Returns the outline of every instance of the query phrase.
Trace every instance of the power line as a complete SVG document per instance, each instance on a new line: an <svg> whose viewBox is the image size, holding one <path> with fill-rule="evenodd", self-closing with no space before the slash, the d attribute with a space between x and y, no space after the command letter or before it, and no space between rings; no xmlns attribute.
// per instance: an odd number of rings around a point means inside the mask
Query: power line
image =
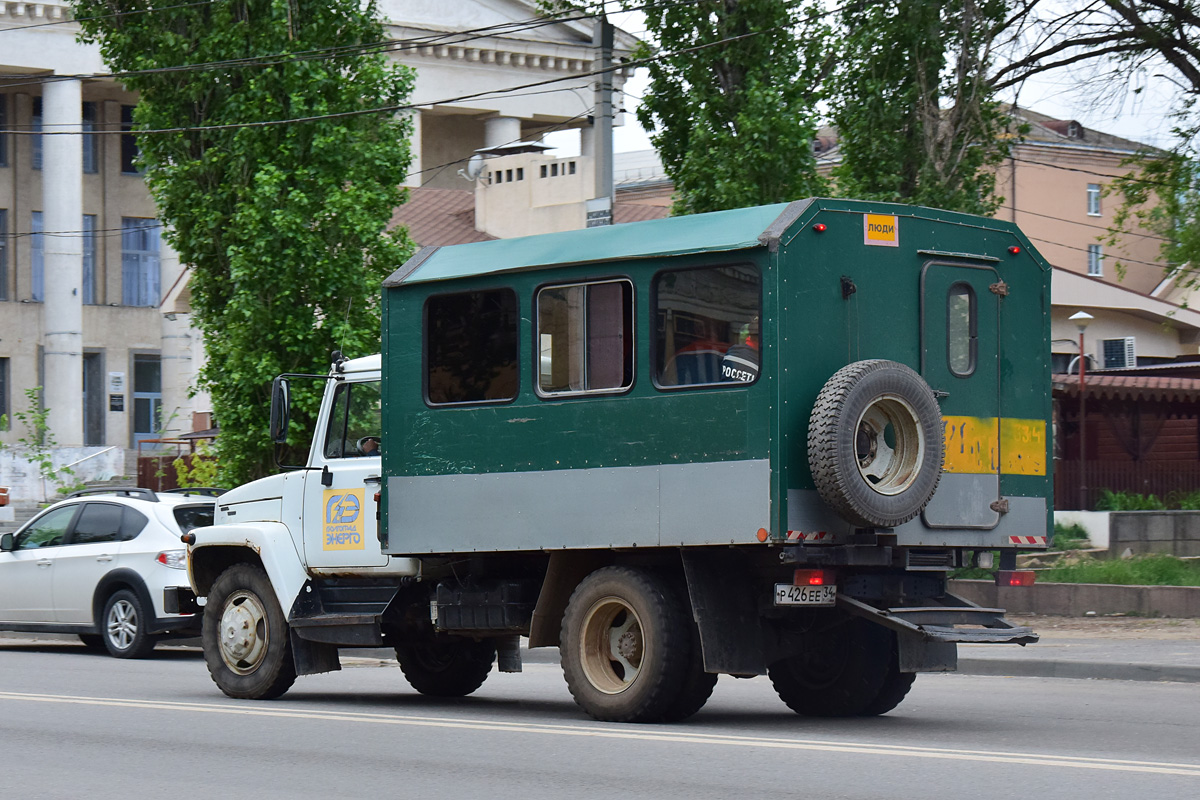
<svg viewBox="0 0 1200 800"><path fill-rule="evenodd" d="M1107 226L1088 223L1082 221L1063 218L1019 208L1004 204L1001 208L1021 214L1034 216L1075 225L1105 231L1110 233L1114 230ZM1131 231L1117 231L1126 235L1132 235L1166 242L1172 240L1168 238L1148 233L1142 233Z"/></svg>
<svg viewBox="0 0 1200 800"><path fill-rule="evenodd" d="M62 19L48 22L12 26L0 29L0 33L67 24L74 22L89 21L139 15L177 9L215 4L218 0L198 0L200 1L170 6L118 12L90 17L66 17Z"/></svg>
<svg viewBox="0 0 1200 800"><path fill-rule="evenodd" d="M8 234L0 234L0 240L13 240L38 236L49 236L57 238L91 238L98 234L104 234L99 238L121 235L128 229L124 228L107 228L105 229L15 232ZM469 161L470 156L405 174L405 180L427 173L442 170ZM562 129L575 120L588 116L594 111L594 107L590 107L576 115L547 128L543 133L551 132ZM141 226L139 230L167 227L160 220L156 224ZM521 138L495 145L497 148L521 142Z"/></svg>
<svg viewBox="0 0 1200 800"><path fill-rule="evenodd" d="M288 124L355 117L373 114L394 113L429 106L508 95L525 89L536 88L566 81L572 81L616 71L633 68L667 58L683 55L753 37L762 34L765 30L728 37L713 42L661 53L646 58L627 61L606 68L528 83L502 89L486 90L446 99L354 110L286 119L216 125L179 127L156 129L114 130L94 130L88 132L97 135L121 135L125 134L146 135L165 133L194 133L271 127ZM20 135L79 135L80 131L32 131L11 129L0 130L0 134L9 133Z"/></svg>
<svg viewBox="0 0 1200 800"><path fill-rule="evenodd" d="M1030 240L1081 252L1093 252L1085 248L1030 236L1027 236ZM1135 259L1125 258L1117 258L1118 262L1143 265L1155 267L1159 269L1166 269L1170 265L1157 262L1149 262ZM1101 258L1107 257L1103 253L1099 253Z"/></svg>
<svg viewBox="0 0 1200 800"><path fill-rule="evenodd" d="M604 11L589 13L564 11L560 14L527 18L460 31L453 31L403 39L389 39L373 42L216 61L122 72L39 76L31 80L6 84L7 88L41 85L58 81L92 79L117 79L147 75L241 67L274 66L279 64L411 50L438 45L453 46L499 35L518 33L551 25L596 18L604 15ZM664 4L648 0L646 4L628 9L635 11L647 8L690 4L694 0L674 0ZM209 3L197 3L193 5L204 5Z"/></svg>

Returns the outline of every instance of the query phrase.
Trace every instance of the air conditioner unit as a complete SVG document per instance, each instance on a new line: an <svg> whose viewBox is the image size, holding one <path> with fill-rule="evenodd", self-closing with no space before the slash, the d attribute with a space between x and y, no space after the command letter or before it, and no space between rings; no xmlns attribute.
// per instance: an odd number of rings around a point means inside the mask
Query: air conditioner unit
<svg viewBox="0 0 1200 800"><path fill-rule="evenodd" d="M1135 341L1135 337L1123 337L1119 338L1101 340L1104 368L1117 368L1136 367L1137 363Z"/></svg>

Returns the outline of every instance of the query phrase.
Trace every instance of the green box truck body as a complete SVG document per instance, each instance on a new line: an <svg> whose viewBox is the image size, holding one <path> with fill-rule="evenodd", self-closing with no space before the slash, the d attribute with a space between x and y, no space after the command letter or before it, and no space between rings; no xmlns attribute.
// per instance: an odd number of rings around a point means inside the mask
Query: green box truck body
<svg viewBox="0 0 1200 800"><path fill-rule="evenodd" d="M336 646L394 644L410 683L429 694L473 692L499 655L501 669L519 668L516 636L527 635L531 646L560 645L571 694L591 716L615 720L681 720L702 706L718 674L769 674L782 699L802 714L881 714L902 700L915 672L954 669L956 642L1032 642L1037 636L947 593L947 571L998 551L1002 575L1014 575L1016 551L1046 547L1050 514L1049 267L1011 223L916 207L818 199L764 207L420 251L384 283L382 357L335 362L306 469L247 485L221 499L216 526L196 532L190 571L197 594L208 595L205 649L214 680L233 696L275 696L298 674L337 668ZM262 619L276 618L291 647L279 663L250 637L223 640L218 633L237 626L244 593L264 595ZM276 381L276 419L286 419L287 379Z"/></svg>

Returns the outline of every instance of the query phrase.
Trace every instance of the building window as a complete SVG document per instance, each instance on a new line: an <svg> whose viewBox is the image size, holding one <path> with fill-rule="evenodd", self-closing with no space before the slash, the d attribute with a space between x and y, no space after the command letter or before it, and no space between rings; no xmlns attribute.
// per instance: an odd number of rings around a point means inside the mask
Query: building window
<svg viewBox="0 0 1200 800"><path fill-rule="evenodd" d="M38 302L44 301L44 250L43 219L41 211L32 211L31 216L31 299Z"/></svg>
<svg viewBox="0 0 1200 800"><path fill-rule="evenodd" d="M544 288L537 293L538 353L538 389L540 394L549 395L621 391L633 385L633 286L628 280L620 280Z"/></svg>
<svg viewBox="0 0 1200 800"><path fill-rule="evenodd" d="M7 112L8 96L5 94L0 94L0 168L8 165L8 141L9 135L5 132L8 128L8 119Z"/></svg>
<svg viewBox="0 0 1200 800"><path fill-rule="evenodd" d="M749 264L662 272L653 279L652 317L656 327L654 345L655 383L662 388L708 385L719 385L723 382L751 382L757 378L759 365L759 322L761 318L761 279L757 269Z"/></svg>
<svg viewBox="0 0 1200 800"><path fill-rule="evenodd" d="M516 168L516 181L523 181L524 179L523 168Z"/></svg>
<svg viewBox="0 0 1200 800"><path fill-rule="evenodd" d="M82 303L87 304L96 304L96 215L84 214L82 220Z"/></svg>
<svg viewBox="0 0 1200 800"><path fill-rule="evenodd" d="M8 300L8 269L7 271L9 245L7 219L7 209L0 209L0 301Z"/></svg>
<svg viewBox="0 0 1200 800"><path fill-rule="evenodd" d="M134 107L122 105L121 110L121 129L124 133L120 136L121 144L121 171L125 174L141 174L136 160L140 153L135 134L128 132L133 130L133 115Z"/></svg>
<svg viewBox="0 0 1200 800"><path fill-rule="evenodd" d="M99 159L98 137L95 133L97 118L97 104L93 102L83 102L82 107L82 168L84 173L93 174L98 173Z"/></svg>
<svg viewBox="0 0 1200 800"><path fill-rule="evenodd" d="M42 97L33 98L32 107L31 130L36 133L30 137L31 147L31 168L35 170L41 170L43 161L43 138L41 134L43 126L43 106Z"/></svg>
<svg viewBox="0 0 1200 800"><path fill-rule="evenodd" d="M125 217L122 222L122 303L128 306L156 306L160 300L160 225L157 220Z"/></svg>
<svg viewBox="0 0 1200 800"><path fill-rule="evenodd" d="M0 430L7 430L11 428L11 416L9 402L9 367L10 361L6 356L0 359Z"/></svg>
<svg viewBox="0 0 1200 800"><path fill-rule="evenodd" d="M139 355L134 355L133 404L133 447L141 440L159 438L162 427L162 379L161 360L158 355Z"/></svg>
<svg viewBox="0 0 1200 800"><path fill-rule="evenodd" d="M1087 213L1091 216L1100 216L1101 212L1101 188L1100 184L1091 183L1087 185Z"/></svg>
<svg viewBox="0 0 1200 800"><path fill-rule="evenodd" d="M518 388L518 318L516 293L509 289L469 292L431 297L427 302L425 321L426 396L430 405L501 402L516 399Z"/></svg>
<svg viewBox="0 0 1200 800"><path fill-rule="evenodd" d="M976 299L974 289L966 283L955 283L949 288L947 305L948 363L950 371L955 375L961 377L969 376L974 372L978 342L977 331Z"/></svg>
<svg viewBox="0 0 1200 800"><path fill-rule="evenodd" d="M1102 245L1096 244L1089 244L1087 251L1087 275L1095 277L1102 277L1103 273L1103 254Z"/></svg>

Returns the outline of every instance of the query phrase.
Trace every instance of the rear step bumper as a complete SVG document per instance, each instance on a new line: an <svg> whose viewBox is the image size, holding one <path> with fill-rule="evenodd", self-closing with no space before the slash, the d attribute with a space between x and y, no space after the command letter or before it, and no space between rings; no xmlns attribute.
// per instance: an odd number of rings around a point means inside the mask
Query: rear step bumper
<svg viewBox="0 0 1200 800"><path fill-rule="evenodd" d="M957 667L957 643L981 644L985 643L1026 645L1037 642L1039 637L1031 628L1013 625L1004 619L1004 610L982 607L947 593L944 605L914 607L878 608L846 595L838 595L838 605L847 612L870 620L897 632L901 672L954 671Z"/></svg>

